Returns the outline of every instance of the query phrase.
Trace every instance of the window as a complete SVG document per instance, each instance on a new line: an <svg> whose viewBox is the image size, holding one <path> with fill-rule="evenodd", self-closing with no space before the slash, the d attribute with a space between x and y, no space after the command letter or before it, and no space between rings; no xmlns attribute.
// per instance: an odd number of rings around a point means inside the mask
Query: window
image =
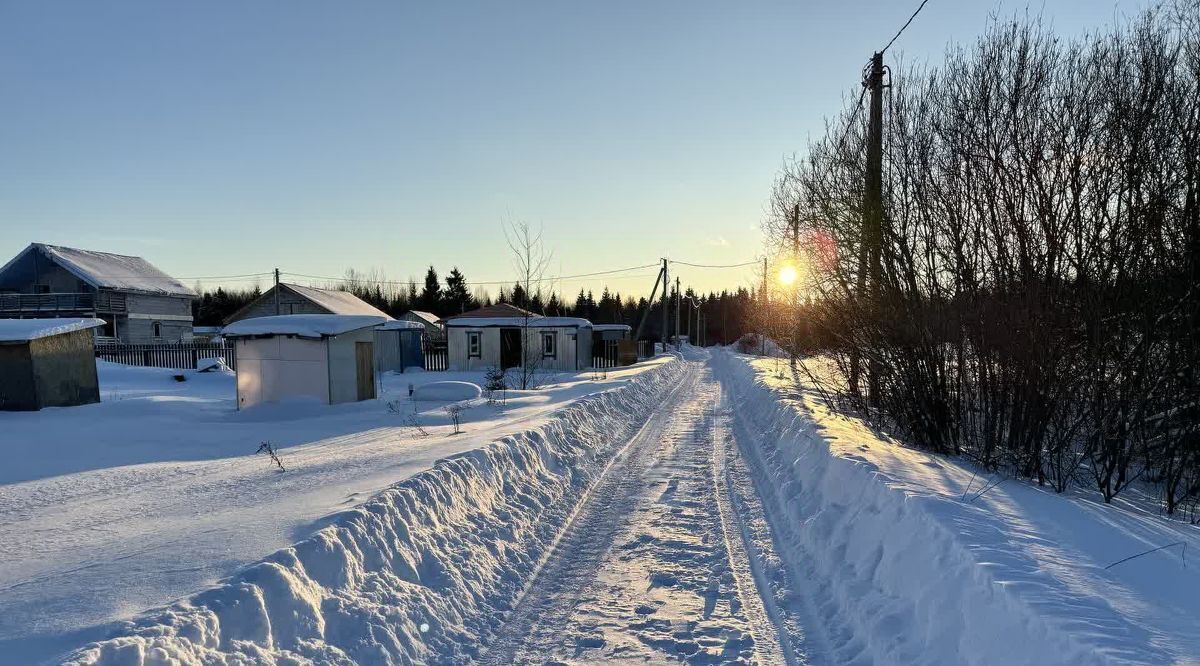
<svg viewBox="0 0 1200 666"><path fill-rule="evenodd" d="M544 358L556 358L556 334L553 332L544 332L541 334L542 340L542 349Z"/></svg>
<svg viewBox="0 0 1200 666"><path fill-rule="evenodd" d="M152 323L153 331L153 337L158 338L162 337L162 323L157 321Z"/></svg>
<svg viewBox="0 0 1200 666"><path fill-rule="evenodd" d="M467 333L468 358L481 358L481 332L477 331L471 331Z"/></svg>
<svg viewBox="0 0 1200 666"><path fill-rule="evenodd" d="M35 293L40 294L46 294L51 293L51 289L50 285L46 284L34 284Z"/></svg>

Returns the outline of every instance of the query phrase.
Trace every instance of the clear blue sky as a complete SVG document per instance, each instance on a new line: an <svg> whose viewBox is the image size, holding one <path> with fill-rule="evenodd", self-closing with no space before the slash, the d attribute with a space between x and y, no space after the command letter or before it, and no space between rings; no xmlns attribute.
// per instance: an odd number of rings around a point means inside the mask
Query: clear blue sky
<svg viewBox="0 0 1200 666"><path fill-rule="evenodd" d="M861 66L905 21L919 0L791 0L784 2L386 2L0 0L0 263L34 240L144 256L175 276L242 274L272 269L339 276L349 267L381 268L394 278L420 277L430 262L444 272L457 263L471 280L512 278L500 226L508 218L541 225L564 275L653 262L662 255L693 262L730 263L752 258L762 250L758 228L774 176L786 155L799 151L855 88ZM932 0L893 50L909 60L937 60L948 41L974 40L993 13L1040 12L1064 35L1104 26L1148 3L1140 0L1046 0L1042 3ZM680 271L685 280L706 289L749 284L748 272ZM648 292L652 276L608 282L622 292Z"/></svg>

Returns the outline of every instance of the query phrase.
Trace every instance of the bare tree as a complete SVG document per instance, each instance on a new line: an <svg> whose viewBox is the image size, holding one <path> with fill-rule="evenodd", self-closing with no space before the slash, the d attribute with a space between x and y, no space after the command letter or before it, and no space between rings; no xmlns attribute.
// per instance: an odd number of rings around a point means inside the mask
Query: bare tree
<svg viewBox="0 0 1200 666"><path fill-rule="evenodd" d="M527 296L531 296L539 290L553 254L544 247L542 230L533 231L527 222L508 221L503 226L505 238L511 253L512 264L517 280ZM538 371L541 366L543 353L540 340L534 340L530 325L542 316L531 312L523 307L520 341L520 364L518 376L519 387L523 390L535 387Z"/></svg>

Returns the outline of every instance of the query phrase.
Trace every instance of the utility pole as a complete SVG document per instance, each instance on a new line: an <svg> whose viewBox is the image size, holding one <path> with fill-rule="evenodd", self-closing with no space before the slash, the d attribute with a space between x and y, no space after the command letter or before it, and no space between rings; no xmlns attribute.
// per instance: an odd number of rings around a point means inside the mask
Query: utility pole
<svg viewBox="0 0 1200 666"><path fill-rule="evenodd" d="M662 320L661 339L663 352L667 352L668 326L668 302L669 280L668 263L666 258L663 258L663 266L662 270L663 278L662 309Z"/></svg>
<svg viewBox="0 0 1200 666"><path fill-rule="evenodd" d="M864 236L867 241L870 281L870 316L876 318L881 316L881 292L882 284L881 253L883 238L882 147L882 126L884 69L882 51L873 55L867 83L871 94L866 161L866 185L864 207ZM876 408L879 403L879 382L880 368L876 355L872 354L868 361L868 404Z"/></svg>
<svg viewBox="0 0 1200 666"><path fill-rule="evenodd" d="M677 350L681 350L680 333L680 308L681 300L680 281L679 277L676 277L675 292L675 329L674 333L675 337L675 343Z"/></svg>
<svg viewBox="0 0 1200 666"><path fill-rule="evenodd" d="M768 264L767 259L764 255L763 262L762 306L762 330L760 336L760 355L765 356L765 342L767 330L769 311L768 280Z"/></svg>
<svg viewBox="0 0 1200 666"><path fill-rule="evenodd" d="M277 266L274 270L274 289L273 287L275 313L277 316L281 314L280 307L279 286L280 282L280 272Z"/></svg>
<svg viewBox="0 0 1200 666"><path fill-rule="evenodd" d="M792 286L792 312L793 316L792 329L791 360L793 368L798 355L800 319L798 309L798 292L800 287L799 262L799 222L800 208L798 203L794 204L791 223L793 240L792 247L792 257L793 267L797 273L795 281Z"/></svg>

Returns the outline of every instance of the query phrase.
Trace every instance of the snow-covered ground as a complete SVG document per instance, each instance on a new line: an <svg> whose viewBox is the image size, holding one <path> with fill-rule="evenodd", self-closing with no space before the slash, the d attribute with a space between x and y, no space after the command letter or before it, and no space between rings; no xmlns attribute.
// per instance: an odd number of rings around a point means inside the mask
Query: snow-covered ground
<svg viewBox="0 0 1200 666"><path fill-rule="evenodd" d="M440 403L407 401L408 385L447 380L482 381L479 373L434 372L384 376L381 400L334 406L305 403L264 406L238 413L235 408L233 376L220 373L187 373L184 383L173 380L174 371L100 363L102 404L25 413L0 412L0 446L5 456L0 479L0 664L29 664L109 634L109 624L210 586L238 569L312 534L336 513L362 503L383 488L431 467L437 459L482 447L503 436L540 427L551 421L555 411L587 396L628 385L634 378L660 369L669 359L661 358L602 376L585 373L556 375L540 391L509 391L504 406L478 404L463 412L462 434L454 435ZM262 441L270 441L278 450L287 473L276 472L266 455L254 453Z"/></svg>
<svg viewBox="0 0 1200 666"><path fill-rule="evenodd" d="M864 664L985 664L1200 663L1200 567L1187 563L1179 546L1105 568L1125 557L1183 540L1190 556L1200 552L1200 531L1124 503L1108 506L1083 492L1065 497L1020 481L1005 481L972 500L993 478L982 478L965 464L916 451L885 440L856 420L833 414L812 396L799 391L786 363L720 352L713 360L739 414L732 424L758 489L782 559L774 571L798 581L798 594L781 604L804 628L811 663Z"/></svg>
<svg viewBox="0 0 1200 666"><path fill-rule="evenodd" d="M0 662L25 663L73 646L72 664L224 663L571 664L680 661L717 664L1200 664L1200 572L1175 547L1105 568L1127 556L1181 540L1197 553L1198 530L1124 504L1106 506L1082 493L1062 497L1022 482L1006 481L975 497L987 481L963 464L902 447L846 416L834 414L798 387L785 362L716 351L654 361L595 382L590 375L563 377L557 387L513 397L505 408L474 407L461 435L454 435L435 405L404 403L391 412L382 401L337 407L287 405L233 414L230 378L196 376L177 386L166 373L106 367L108 402L98 406L0 418L4 433L22 436L24 461L0 477L0 608ZM471 377L431 373L387 379L388 396L407 393L407 383ZM250 454L263 438L279 445L287 473L272 472L265 457ZM125 444L100 452L95 445L118 437Z"/></svg>

